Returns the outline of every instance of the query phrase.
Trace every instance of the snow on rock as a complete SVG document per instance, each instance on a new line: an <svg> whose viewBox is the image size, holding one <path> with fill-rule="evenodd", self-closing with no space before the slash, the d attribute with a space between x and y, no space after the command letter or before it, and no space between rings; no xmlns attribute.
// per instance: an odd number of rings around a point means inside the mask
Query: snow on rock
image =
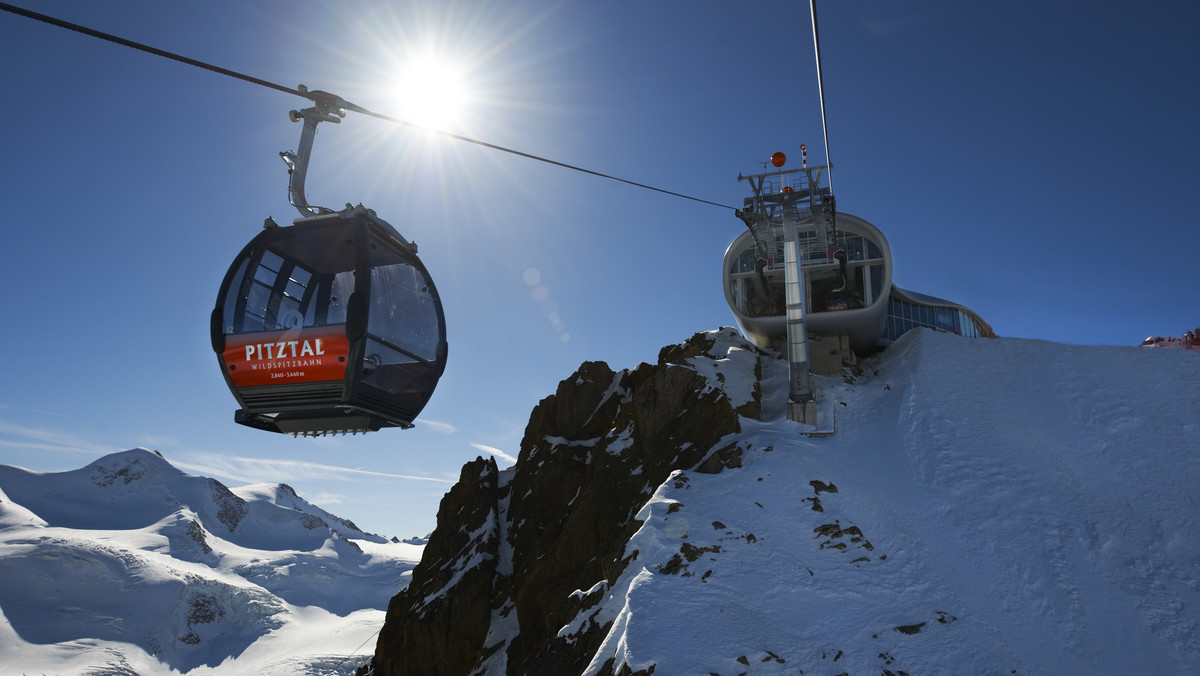
<svg viewBox="0 0 1200 676"><path fill-rule="evenodd" d="M745 340L730 326L715 331L703 332L700 336L711 341L700 355L684 357L673 355L692 367L706 379L710 388L722 390L736 410L754 403L761 378L760 355L757 351L747 348Z"/></svg>
<svg viewBox="0 0 1200 676"><path fill-rule="evenodd" d="M390 542L305 501L286 485L252 485L231 490L216 480L184 474L152 450L136 449L106 456L77 471L41 473L0 465L0 653L8 670L10 662L32 672L79 673L103 665L117 673L294 673L307 656L315 663L334 664L323 650L345 647L344 629L373 616L377 626L357 636L359 644L376 629L388 597L407 584L422 547ZM298 654L284 661L253 646L293 642L302 634ZM296 617L321 617L316 626L299 627Z"/></svg>
<svg viewBox="0 0 1200 676"><path fill-rule="evenodd" d="M459 484L444 499L422 563L413 572L413 583L389 604L388 618L378 643L374 663L378 673L467 673L477 668L516 673L579 673L604 635L593 623L575 633L560 636L560 629L600 596L598 581L614 579L629 562L620 555L628 538L637 530L634 516L676 465L711 472L738 464L742 448L731 437L741 429L738 411L756 408L754 399L733 402L720 382L752 381L762 352L732 334L707 332L662 351L657 364L616 372L601 362L587 362L533 410L516 465L499 474L492 468L485 481L479 478L478 460L464 468ZM750 374L735 374L733 364L713 365L715 359L730 359L730 346L719 347L721 340L736 340L753 359L736 358ZM472 561L479 561L458 584L448 585ZM463 536L473 531L483 533L474 544ZM478 530L485 519L495 520L494 527Z"/></svg>
<svg viewBox="0 0 1200 676"><path fill-rule="evenodd" d="M534 410L519 461L470 512L499 514L485 546L498 554L501 539L513 564L469 590L444 589L440 598L450 610L483 598L467 637L435 613L420 618L445 640L475 652L444 673L727 674L987 673L991 674L1200 673L1200 390L1200 361L1185 352L1114 347L1082 347L1019 339L970 339L924 330L913 331L864 364L853 382L820 378L822 393L837 408L837 436L812 439L782 416L786 365L723 329L663 350L659 364L617 374L623 391L615 398L604 370L589 364ZM395 598L373 662L380 674L435 670L405 616L410 596ZM736 407L742 417L719 427L684 428L688 420L714 421L721 406ZM562 411L586 412L573 428ZM441 518L429 546L445 537ZM396 654L401 636L409 653Z"/></svg>
<svg viewBox="0 0 1200 676"><path fill-rule="evenodd" d="M1200 352L1200 326L1185 332L1182 337L1168 336L1170 337L1154 336L1148 337L1143 341L1142 346L1145 347Z"/></svg>
<svg viewBox="0 0 1200 676"><path fill-rule="evenodd" d="M436 646L436 665L430 672L463 673L475 658L474 651L488 634L492 603L490 589L502 556L498 540L500 530L497 522L501 477L493 456L468 462L462 469L459 481L443 498L437 516L437 537L431 537L407 587L409 602L402 609L394 598L388 605L388 617L402 611L410 622L403 631L384 629L376 650L392 651L401 660L411 652L428 651L430 645ZM454 591L453 599L446 594L449 589Z"/></svg>

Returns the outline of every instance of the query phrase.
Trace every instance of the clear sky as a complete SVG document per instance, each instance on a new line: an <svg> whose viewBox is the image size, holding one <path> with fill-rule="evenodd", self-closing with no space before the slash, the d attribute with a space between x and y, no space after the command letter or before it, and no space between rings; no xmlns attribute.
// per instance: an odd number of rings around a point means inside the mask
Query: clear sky
<svg viewBox="0 0 1200 676"><path fill-rule="evenodd" d="M723 250L744 227L731 211L591 177L359 115L320 128L308 182L310 201L331 207L363 202L416 242L441 294L448 321L450 364L415 430L303 441L240 427L210 344L207 323L225 269L267 216L290 223L286 169L277 153L295 148L301 129L286 118L302 99L0 12L0 81L6 98L0 142L3 239L0 277L9 304L1 331L0 462L48 472L77 468L105 453L142 445L159 450L178 467L230 483L287 482L305 497L373 532L404 537L430 532L439 500L466 461L493 452L503 467L516 457L529 410L586 360L603 360L616 370L655 360L660 347L732 322L719 285ZM819 5L834 182L840 208L878 225L892 244L896 285L972 306L1002 335L1081 344L1135 345L1149 334L1178 334L1200 323L1200 222L1193 207L1200 178L1199 7L1192 2L961 2L957 0L847 0ZM403 84L412 65L458 72L460 105L433 114L453 132L725 204L739 205L749 189L736 176L757 172L773 151L825 161L807 2L213 1L208 2L19 0L20 6L285 85L327 90L384 115L421 116Z"/></svg>

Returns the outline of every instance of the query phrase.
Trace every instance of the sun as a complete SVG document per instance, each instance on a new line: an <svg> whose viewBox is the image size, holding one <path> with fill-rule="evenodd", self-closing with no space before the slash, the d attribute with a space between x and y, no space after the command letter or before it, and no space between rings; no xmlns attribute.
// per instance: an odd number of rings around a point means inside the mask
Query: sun
<svg viewBox="0 0 1200 676"><path fill-rule="evenodd" d="M399 117L415 124L440 130L449 130L458 126L463 122L469 102L465 71L448 60L427 56L411 60L402 67L399 77L395 94L399 105Z"/></svg>

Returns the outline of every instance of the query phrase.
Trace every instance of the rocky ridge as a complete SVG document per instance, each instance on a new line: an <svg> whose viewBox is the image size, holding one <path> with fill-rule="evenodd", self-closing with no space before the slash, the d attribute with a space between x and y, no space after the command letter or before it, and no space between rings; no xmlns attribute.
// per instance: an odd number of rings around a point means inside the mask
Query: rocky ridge
<svg viewBox="0 0 1200 676"><path fill-rule="evenodd" d="M732 436L741 431L741 416L759 417L762 406L760 385L764 361L777 362L728 328L697 334L684 343L662 349L657 363L615 372L602 362L587 362L533 409L516 465L500 472L493 459L479 459L464 466L458 484L442 499L435 530L408 587L392 599L372 664L378 674L581 673L606 636L611 621L600 623L588 611L601 600L600 591L615 583L637 553L626 554L625 545L641 525L637 515L658 487L680 468L709 474L740 465L742 449ZM725 375L731 368L750 369L756 376L747 388L735 386ZM575 631L563 636L559 630L574 623Z"/></svg>

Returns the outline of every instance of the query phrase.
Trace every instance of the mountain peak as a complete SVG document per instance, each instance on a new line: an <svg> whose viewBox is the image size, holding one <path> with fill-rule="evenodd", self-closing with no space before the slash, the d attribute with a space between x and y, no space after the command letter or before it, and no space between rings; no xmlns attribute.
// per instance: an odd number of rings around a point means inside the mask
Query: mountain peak
<svg viewBox="0 0 1200 676"><path fill-rule="evenodd" d="M129 450L110 454L102 457L88 465L84 470L92 470L93 481L100 486L107 486L115 484L131 484L149 475L156 480L161 480L161 473L182 476L182 472L169 463L158 451L139 447Z"/></svg>

